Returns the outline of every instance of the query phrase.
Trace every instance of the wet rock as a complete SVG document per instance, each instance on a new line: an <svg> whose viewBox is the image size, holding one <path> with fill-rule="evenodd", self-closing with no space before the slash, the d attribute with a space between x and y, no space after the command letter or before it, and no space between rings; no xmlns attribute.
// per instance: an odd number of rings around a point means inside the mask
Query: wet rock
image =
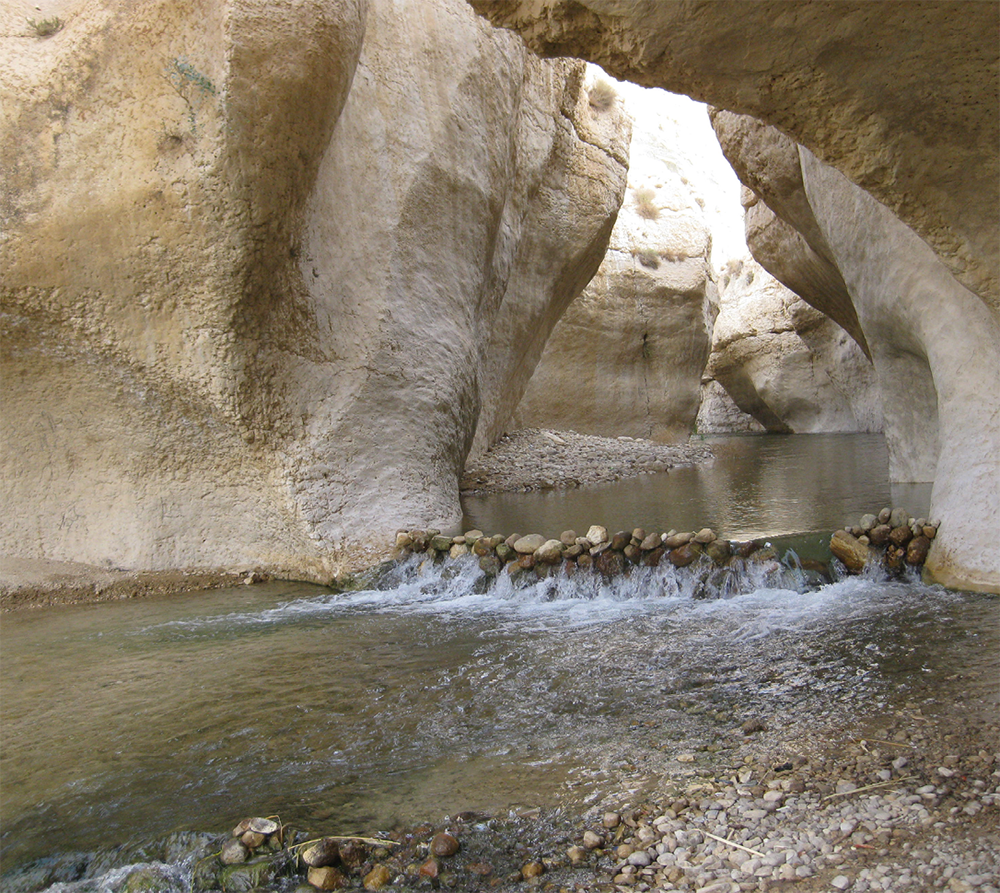
<svg viewBox="0 0 1000 893"><path fill-rule="evenodd" d="M889 535L889 542L898 547L904 547L912 538L912 532L909 526L904 525L893 527Z"/></svg>
<svg viewBox="0 0 1000 893"><path fill-rule="evenodd" d="M425 530L414 529L410 534L412 541L412 551L420 553L424 552L428 549L430 538Z"/></svg>
<svg viewBox="0 0 1000 893"><path fill-rule="evenodd" d="M170 877L165 868L161 868L157 866L146 866L130 872L125 879L120 888L120 893L172 893L183 889L179 882Z"/></svg>
<svg viewBox="0 0 1000 893"><path fill-rule="evenodd" d="M630 533L624 531L620 531L615 533L611 540L611 548L617 551L623 551L626 546L630 543L631 539Z"/></svg>
<svg viewBox="0 0 1000 893"><path fill-rule="evenodd" d="M484 533L478 529L472 529L474 530L467 531L464 535L467 543L473 543L477 540L484 537Z"/></svg>
<svg viewBox="0 0 1000 893"><path fill-rule="evenodd" d="M564 546L560 540L551 539L546 541L536 550L535 555L536 560L549 564L555 564L561 560Z"/></svg>
<svg viewBox="0 0 1000 893"><path fill-rule="evenodd" d="M687 532L676 533L667 537L663 542L664 547L672 550L688 544L693 539L694 534Z"/></svg>
<svg viewBox="0 0 1000 893"><path fill-rule="evenodd" d="M569 547L576 545L577 536L574 530L570 529L562 532L559 538L560 542L566 546Z"/></svg>
<svg viewBox="0 0 1000 893"><path fill-rule="evenodd" d="M222 863L226 865L232 865L246 862L251 853L241 839L234 838L227 841L223 846L220 852L219 858Z"/></svg>
<svg viewBox="0 0 1000 893"><path fill-rule="evenodd" d="M267 835L255 831L247 830L240 838L242 843L251 850L258 848L267 840Z"/></svg>
<svg viewBox="0 0 1000 893"><path fill-rule="evenodd" d="M390 869L386 865L378 864L363 878L363 885L366 890L375 891L379 890L388 885L392 880L393 875Z"/></svg>
<svg viewBox="0 0 1000 893"><path fill-rule="evenodd" d="M886 550L885 557L886 566L891 570L896 571L901 570L904 564L906 551L905 548L889 545Z"/></svg>
<svg viewBox="0 0 1000 893"><path fill-rule="evenodd" d="M517 533L513 533L504 540L504 542L507 546L513 550L516 542L521 538L521 534Z"/></svg>
<svg viewBox="0 0 1000 893"><path fill-rule="evenodd" d="M638 563L642 556L642 552L638 545L634 543L630 543L624 548L623 553L626 558L634 564Z"/></svg>
<svg viewBox="0 0 1000 893"><path fill-rule="evenodd" d="M330 865L323 865L325 866L310 867L307 874L308 883L314 887L323 890L333 890L340 889L347 885L347 879L341 871Z"/></svg>
<svg viewBox="0 0 1000 893"><path fill-rule="evenodd" d="M462 544L456 543L449 548L449 558L456 559L464 556L470 553L469 547L463 543Z"/></svg>
<svg viewBox="0 0 1000 893"><path fill-rule="evenodd" d="M584 847L589 850L597 849L603 846L605 842L603 836L592 831L588 830L584 832L582 840Z"/></svg>
<svg viewBox="0 0 1000 893"><path fill-rule="evenodd" d="M649 534L641 540L640 547L642 550L647 552L659 548L661 545L661 536L654 532Z"/></svg>
<svg viewBox="0 0 1000 893"><path fill-rule="evenodd" d="M440 535L435 535L430 541L430 547L439 552L444 552L449 551L453 544L453 540L451 537Z"/></svg>
<svg viewBox="0 0 1000 893"><path fill-rule="evenodd" d="M641 565L648 567L657 567L666 551L662 545L650 551L645 553L641 560Z"/></svg>
<svg viewBox="0 0 1000 893"><path fill-rule="evenodd" d="M545 873L545 867L541 862L535 861L530 861L521 868L521 877L525 880L529 880L533 878L539 877Z"/></svg>
<svg viewBox="0 0 1000 893"><path fill-rule="evenodd" d="M594 546L598 546L608 540L608 532L605 527L598 525L593 525L587 530L586 539Z"/></svg>
<svg viewBox="0 0 1000 893"><path fill-rule="evenodd" d="M718 565L724 565L732 556L732 547L729 541L725 540L714 540L707 545L705 551L711 560Z"/></svg>
<svg viewBox="0 0 1000 893"><path fill-rule="evenodd" d="M396 534L396 548L402 550L409 549L413 544L413 538L407 531L401 531Z"/></svg>
<svg viewBox="0 0 1000 893"><path fill-rule="evenodd" d="M716 538L716 534L709 528L702 528L694 537L694 541L701 544L707 544L713 542Z"/></svg>
<svg viewBox="0 0 1000 893"><path fill-rule="evenodd" d="M532 554L542 546L546 542L545 538L538 534L530 534L520 538L513 543L513 547L516 552L522 555Z"/></svg>
<svg viewBox="0 0 1000 893"><path fill-rule="evenodd" d="M483 556L479 560L479 567L489 576L496 576L503 568L504 564L498 556L492 554Z"/></svg>
<svg viewBox="0 0 1000 893"><path fill-rule="evenodd" d="M885 545L889 540L891 529L888 524L879 524L869 531L869 538L872 545L881 546Z"/></svg>
<svg viewBox="0 0 1000 893"><path fill-rule="evenodd" d="M873 514L868 513L862 516L860 520L859 525L863 532L867 532L877 525L878 521L877 517Z"/></svg>
<svg viewBox="0 0 1000 893"><path fill-rule="evenodd" d="M581 846L575 845L567 848L567 857L572 865L576 866L585 863L588 858L588 850Z"/></svg>
<svg viewBox="0 0 1000 893"><path fill-rule="evenodd" d="M578 544L573 544L567 548L563 554L564 558L575 558L583 553L583 547Z"/></svg>
<svg viewBox="0 0 1000 893"><path fill-rule="evenodd" d="M862 570L869 560L870 552L868 547L862 544L847 531L839 530L834 533L830 543L830 551L851 571L856 572Z"/></svg>
<svg viewBox="0 0 1000 893"><path fill-rule="evenodd" d="M437 859L432 857L426 860L419 868L419 876L433 880L438 878L440 871L440 865Z"/></svg>
<svg viewBox="0 0 1000 893"><path fill-rule="evenodd" d="M668 557L671 563L676 567L685 567L693 563L701 555L701 549L699 545L693 542L689 542L670 551Z"/></svg>
<svg viewBox="0 0 1000 893"><path fill-rule="evenodd" d="M535 557L533 553L529 555L518 555L517 560L517 566L523 570L530 571L535 565Z"/></svg>
<svg viewBox="0 0 1000 893"><path fill-rule="evenodd" d="M624 573L626 565L626 559L622 552L616 551L613 549L607 549L594 557L594 567L603 575L607 578L615 577Z"/></svg>
<svg viewBox="0 0 1000 893"><path fill-rule="evenodd" d="M368 859L368 848L363 844L354 840L341 843L340 848L340 858L342 863L349 868L354 869L360 868Z"/></svg>
<svg viewBox="0 0 1000 893"><path fill-rule="evenodd" d="M499 560L505 562L514 558L517 554L509 544L502 542L496 546L496 555Z"/></svg>
<svg viewBox="0 0 1000 893"><path fill-rule="evenodd" d="M301 859L307 866L316 868L336 865L340 860L340 849L337 841L331 838L324 838L301 851Z"/></svg>
<svg viewBox="0 0 1000 893"><path fill-rule="evenodd" d="M430 851L434 856L445 857L449 857L454 855L459 851L460 843L456 837L446 832L440 832L431 840Z"/></svg>
<svg viewBox="0 0 1000 893"><path fill-rule="evenodd" d="M935 537L937 532L937 528L929 525L924 525L921 529L923 536L932 541Z"/></svg>
<svg viewBox="0 0 1000 893"><path fill-rule="evenodd" d="M744 722L741 728L742 732L748 735L768 730L766 725L759 717L754 717Z"/></svg>
<svg viewBox="0 0 1000 893"><path fill-rule="evenodd" d="M246 863L228 865L219 873L219 884L224 893L244 893L261 888L272 886L277 878L287 873L288 865L282 860L267 856Z"/></svg>
<svg viewBox="0 0 1000 893"><path fill-rule="evenodd" d="M917 566L925 563L931 543L930 539L922 535L913 539L908 543L906 551L906 563Z"/></svg>
<svg viewBox="0 0 1000 893"><path fill-rule="evenodd" d="M492 554L496 546L493 542L492 538L480 537L473 541L472 551L476 556L483 557Z"/></svg>
<svg viewBox="0 0 1000 893"><path fill-rule="evenodd" d="M587 553L584 553L577 557L577 566L580 568L589 568L593 566L593 557Z"/></svg>

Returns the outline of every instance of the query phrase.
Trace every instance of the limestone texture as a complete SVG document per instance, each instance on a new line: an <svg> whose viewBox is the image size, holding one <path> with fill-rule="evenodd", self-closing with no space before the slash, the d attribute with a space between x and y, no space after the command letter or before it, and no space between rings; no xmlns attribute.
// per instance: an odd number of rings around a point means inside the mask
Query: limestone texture
<svg viewBox="0 0 1000 893"><path fill-rule="evenodd" d="M597 273L556 325L510 424L516 428L547 427L606 437L627 436L670 442L689 436L699 407L701 375L709 355L715 288L712 270L712 238L704 205L690 179L695 176L682 154L689 124L699 111L689 99L615 83L616 99L633 119L627 194L620 210L607 253ZM703 135L712 136L703 107L700 111ZM597 73L594 84L608 84Z"/></svg>
<svg viewBox="0 0 1000 893"><path fill-rule="evenodd" d="M740 410L754 418L766 430L773 433L869 432L882 430L881 400L872 365L859 346L834 320L815 309L763 270L751 257L732 261L720 282L719 312L714 325L712 353L706 372L709 378L721 384ZM721 420L705 420L709 429L721 430Z"/></svg>
<svg viewBox="0 0 1000 893"><path fill-rule="evenodd" d="M550 328L600 264L624 189L629 128L615 108L598 115L588 104L582 62L540 60L512 34L495 31L460 0L306 0L277 4L253 0L67 2L7 3L0 13L0 167L0 270L4 505L0 551L19 558L71 561L111 568L261 567L284 576L323 580L379 557L399 523L441 527L459 520L458 479L478 424L495 427L516 402ZM60 28L43 38L30 21L58 15Z"/></svg>

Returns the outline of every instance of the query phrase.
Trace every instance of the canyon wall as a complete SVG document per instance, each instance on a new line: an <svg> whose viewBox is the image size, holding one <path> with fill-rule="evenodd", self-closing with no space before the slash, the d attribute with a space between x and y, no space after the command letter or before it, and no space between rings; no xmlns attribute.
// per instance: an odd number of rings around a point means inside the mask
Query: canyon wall
<svg viewBox="0 0 1000 893"><path fill-rule="evenodd" d="M0 158L5 175L0 196L3 406L1 550L8 555L142 569L251 565L294 577L322 580L380 557L398 525L444 526L459 522L458 479L479 421L513 407L551 327L600 264L625 187L628 123L613 109L598 113L587 103L582 62L539 60L512 34L494 31L463 3L378 0L68 2L5 5L0 22Z"/></svg>
<svg viewBox="0 0 1000 893"><path fill-rule="evenodd" d="M685 439L691 432L700 401L700 381L710 347L715 285L712 269L713 239L721 188L707 177L697 151L709 142L734 191L739 187L722 156L708 122L706 109L686 98L611 82L595 69L591 102L620 104L633 120L627 192L611 237L610 247L596 275L557 323L511 422L512 427L545 427L610 437L627 436L666 441Z"/></svg>
<svg viewBox="0 0 1000 893"><path fill-rule="evenodd" d="M1000 66L997 47L1000 5L993 3L914 3L711 2L638 4L606 0L470 0L477 10L496 24L516 30L541 55L586 57L616 77L688 94L713 105L762 119L799 144L800 165L785 165L802 183L801 189L776 191L813 220L796 228L777 225L771 243L792 246L799 272L830 287L830 263L836 268L858 322L844 326L873 358L881 392L894 479L933 479L932 512L940 517L943 535L935 541L926 569L948 584L1000 590L1000 562L985 534L1000 522L997 397L1000 245ZM769 209L783 220L777 201Z"/></svg>

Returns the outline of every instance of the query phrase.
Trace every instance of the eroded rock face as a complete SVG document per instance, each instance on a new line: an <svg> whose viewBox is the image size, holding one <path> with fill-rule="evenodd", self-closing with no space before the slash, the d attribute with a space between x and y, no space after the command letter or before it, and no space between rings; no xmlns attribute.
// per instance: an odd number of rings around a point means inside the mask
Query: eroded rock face
<svg viewBox="0 0 1000 893"><path fill-rule="evenodd" d="M255 564L302 578L321 579L374 557L365 544L388 544L398 524L442 525L458 520L458 477L483 408L498 416L519 385L512 377L511 328L524 327L539 343L600 262L624 188L628 134L616 112L595 123L584 92L582 63L539 61L513 35L494 32L464 4L352 0L274 4L248 0L186 4L146 1L54 4L63 28L42 39L27 24L35 8L5 8L0 71L2 193L4 519L0 524L0 549L14 555L143 568Z"/></svg>
<svg viewBox="0 0 1000 893"><path fill-rule="evenodd" d="M764 271L751 257L733 261L721 279L719 310L714 326L712 352L707 371L709 377L723 386L738 407L771 433L865 432L882 430L881 406L872 365L855 341L835 322L812 307ZM699 423L699 430L721 430L722 422L707 418Z"/></svg>
<svg viewBox="0 0 1000 893"><path fill-rule="evenodd" d="M690 435L698 409L701 375L708 357L715 290L711 266L712 239L703 205L690 182L682 146L691 117L699 112L688 99L617 84L613 89L598 74L593 90L614 89L620 92L611 101L622 104L634 119L627 193L611 237L609 249L598 272L556 325L511 423L514 427L546 427L608 437L625 435L670 442Z"/></svg>
<svg viewBox="0 0 1000 893"><path fill-rule="evenodd" d="M997 523L1000 503L1000 462L995 451L1000 436L1000 322L984 303L956 280L925 243L880 203L807 151L799 147L800 177L788 176L786 139L753 126L759 138L752 141L726 139L733 132L732 121L720 133L724 150L736 160L736 169L774 202L773 216L782 222L782 232L794 230L806 246L836 265L871 355L882 400L891 476L894 481L934 481L931 512L942 519L941 539L935 541L926 566L941 582L973 588L1000 589L1000 571L986 533ZM748 219L748 243L754 253L774 256L774 245L767 245L768 228L754 228ZM788 187L794 194L791 200L781 192ZM773 179L767 176L772 164L776 173Z"/></svg>
<svg viewBox="0 0 1000 893"><path fill-rule="evenodd" d="M1000 23L1000 7L994 3L870 3L858 0L833 4L783 0L635 3L616 0L469 0L478 11L498 25L518 31L530 47L545 55L574 56L597 63L615 77L690 95L702 101L759 118L780 129L881 201L930 245L945 265L994 311L1000 310L1000 214L1000 119L997 114L998 72L996 37Z"/></svg>

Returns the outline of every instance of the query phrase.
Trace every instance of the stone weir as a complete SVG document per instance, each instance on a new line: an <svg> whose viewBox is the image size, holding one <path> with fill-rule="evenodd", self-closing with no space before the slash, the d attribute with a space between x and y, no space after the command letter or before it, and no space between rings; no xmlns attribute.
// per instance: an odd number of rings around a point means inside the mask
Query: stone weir
<svg viewBox="0 0 1000 893"><path fill-rule="evenodd" d="M834 532L830 544L830 552L851 572L856 573L875 563L881 565L889 570L898 572L908 566L923 567L932 542L936 537L939 525L939 521L930 521L924 518L914 519L902 508L884 508L877 514L864 514L856 526Z"/></svg>
<svg viewBox="0 0 1000 893"><path fill-rule="evenodd" d="M792 567L804 573L803 583L814 585L830 582L846 573L882 571L900 575L908 568L920 571L938 524L908 517L904 509L884 509L877 515L864 515L858 526L834 532L829 543L829 554L818 557L801 558L787 536L736 541L720 538L710 527L695 531L647 532L643 527L611 533L603 525L592 525L583 536L567 529L556 539L537 534L486 535L477 529L453 537L436 530L398 530L396 540L396 556L402 559L414 554L425 554L433 560L476 558L482 571L490 578L502 574L526 580L562 572L568 575L591 573L610 579L628 574L632 568L667 565L686 570L706 583L720 583L714 572L725 570L737 571L752 568Z"/></svg>

